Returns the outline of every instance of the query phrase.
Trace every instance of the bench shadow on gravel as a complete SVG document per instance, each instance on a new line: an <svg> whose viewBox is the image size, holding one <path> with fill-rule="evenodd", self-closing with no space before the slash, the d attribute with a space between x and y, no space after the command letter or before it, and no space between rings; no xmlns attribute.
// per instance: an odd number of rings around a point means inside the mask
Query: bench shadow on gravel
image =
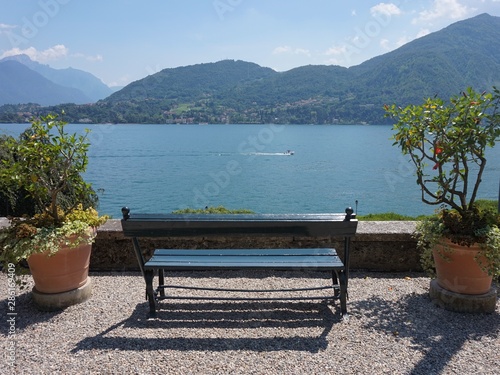
<svg viewBox="0 0 500 375"><path fill-rule="evenodd" d="M148 307L146 303L139 304L130 317L108 328L96 336L86 338L79 342L71 352L96 349L132 351L139 350L210 351L218 352L231 350L272 351L284 350L316 352L326 349L328 345L327 338L334 324L341 321L340 315L337 311L337 304L333 306L323 302L284 302L280 301L266 302L208 302L191 301L187 302L164 302L154 318L148 318ZM158 337L141 337L119 336L120 329L133 330L154 330ZM296 328L311 328L311 333L321 333L316 336L278 336L279 332L283 332L282 328L292 331ZM161 338L161 331L176 330L194 330L190 337L177 337L167 334ZM258 337L231 337L231 329L243 330L243 334L252 330L261 330ZM220 329L226 330L223 337L213 337L221 332ZM262 331L263 327L271 329Z"/></svg>
<svg viewBox="0 0 500 375"><path fill-rule="evenodd" d="M363 320L366 328L378 330L396 340L403 338L409 339L412 344L412 349L421 352L424 356L415 366L411 374L441 374L453 357L458 356L463 345L469 341L496 340L500 329L500 316L497 311L491 314L481 314L459 313L448 311L433 304L430 299L428 293L419 294L413 293L396 300L390 300L379 297L374 297L367 300L352 302L350 308L352 315ZM488 361L488 358L482 358L477 361Z"/></svg>

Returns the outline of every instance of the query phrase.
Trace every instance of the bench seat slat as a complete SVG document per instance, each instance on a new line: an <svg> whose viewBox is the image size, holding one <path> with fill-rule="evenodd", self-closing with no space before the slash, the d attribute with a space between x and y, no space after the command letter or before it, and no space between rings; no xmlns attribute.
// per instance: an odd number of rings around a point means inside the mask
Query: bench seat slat
<svg viewBox="0 0 500 375"><path fill-rule="evenodd" d="M154 252L154 256L165 256L178 255L193 256L197 255L208 256L226 256L230 255L245 256L277 256L275 255L284 256L300 255L311 256L336 256L338 252L333 248L302 248L298 249L156 249Z"/></svg>
<svg viewBox="0 0 500 375"><path fill-rule="evenodd" d="M170 249L162 249L156 250L154 254L145 265L145 269L182 269L184 270L193 269L278 269L282 270L305 269L326 270L343 269L344 265L341 260L336 254L335 249L246 249L230 250L218 249L196 250Z"/></svg>
<svg viewBox="0 0 500 375"><path fill-rule="evenodd" d="M299 259L295 261L281 262L271 262L253 261L250 259L245 262L239 260L235 260L225 259L227 260L211 261L213 260L196 262L190 261L161 261L157 262L153 260L149 262L144 266L146 270L151 269L178 270L190 270L201 269L205 270L216 269L257 269L280 270L296 270L300 269L319 270L326 270L343 269L344 267L340 261L330 261L326 263L314 261L306 262Z"/></svg>

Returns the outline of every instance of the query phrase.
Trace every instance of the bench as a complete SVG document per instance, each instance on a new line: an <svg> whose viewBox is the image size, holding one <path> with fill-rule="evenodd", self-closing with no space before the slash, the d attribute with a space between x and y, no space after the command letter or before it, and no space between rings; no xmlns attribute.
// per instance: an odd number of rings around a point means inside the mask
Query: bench
<svg viewBox="0 0 500 375"><path fill-rule="evenodd" d="M203 214L131 214L130 209L125 206L122 210L123 217L121 221L124 236L131 237L138 263L146 284L146 298L149 302L150 314L155 315L160 300L168 299L267 300L316 299L340 300L342 317L347 314L347 290L348 286L350 241L355 234L358 222L352 208L347 208L344 214L239 214L235 215ZM324 289L331 289L332 295L316 297L275 298L193 297L167 296L165 290L169 288L182 288L182 286L173 286L165 285L165 271L254 270L277 270L300 271L307 270L331 272L332 286L302 289L262 290L251 290L251 292L275 292ZM236 237L343 237L344 247L343 259L341 259L334 248L242 249L155 249L152 256L146 261L139 242L139 238L180 237L192 236L207 237L213 236ZM184 287L188 289L205 289L229 292L241 292L250 290L232 289L217 289ZM158 277L158 286L154 289L153 284L156 273Z"/></svg>

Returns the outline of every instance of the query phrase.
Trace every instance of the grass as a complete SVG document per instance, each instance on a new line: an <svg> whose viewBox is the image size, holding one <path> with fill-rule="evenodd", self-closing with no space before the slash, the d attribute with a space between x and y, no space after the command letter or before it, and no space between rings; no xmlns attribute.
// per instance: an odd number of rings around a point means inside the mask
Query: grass
<svg viewBox="0 0 500 375"><path fill-rule="evenodd" d="M196 209L188 208L180 210L173 211L174 214L253 214L254 212L250 210L243 209L231 210L226 208L222 206L212 207L213 206L208 206L203 209Z"/></svg>
<svg viewBox="0 0 500 375"><path fill-rule="evenodd" d="M425 215L416 216L416 217L398 214L393 212L389 212L387 213L379 213L363 215L357 215L357 219L361 221L414 221L424 219Z"/></svg>
<svg viewBox="0 0 500 375"><path fill-rule="evenodd" d="M392 212L386 213L379 213L363 215L357 215L358 220L363 221L417 221L421 220L430 215L408 216L399 214ZM498 201L490 200L486 200L476 200L477 205L483 209L487 209L495 211L498 209Z"/></svg>

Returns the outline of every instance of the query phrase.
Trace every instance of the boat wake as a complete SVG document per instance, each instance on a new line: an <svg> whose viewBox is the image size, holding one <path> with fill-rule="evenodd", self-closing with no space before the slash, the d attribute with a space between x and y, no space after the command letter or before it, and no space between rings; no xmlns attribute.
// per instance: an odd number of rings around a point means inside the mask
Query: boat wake
<svg viewBox="0 0 500 375"><path fill-rule="evenodd" d="M289 150L285 152L276 152L272 153L266 152L262 152L248 153L244 155L261 156L290 156L294 155L294 151Z"/></svg>

